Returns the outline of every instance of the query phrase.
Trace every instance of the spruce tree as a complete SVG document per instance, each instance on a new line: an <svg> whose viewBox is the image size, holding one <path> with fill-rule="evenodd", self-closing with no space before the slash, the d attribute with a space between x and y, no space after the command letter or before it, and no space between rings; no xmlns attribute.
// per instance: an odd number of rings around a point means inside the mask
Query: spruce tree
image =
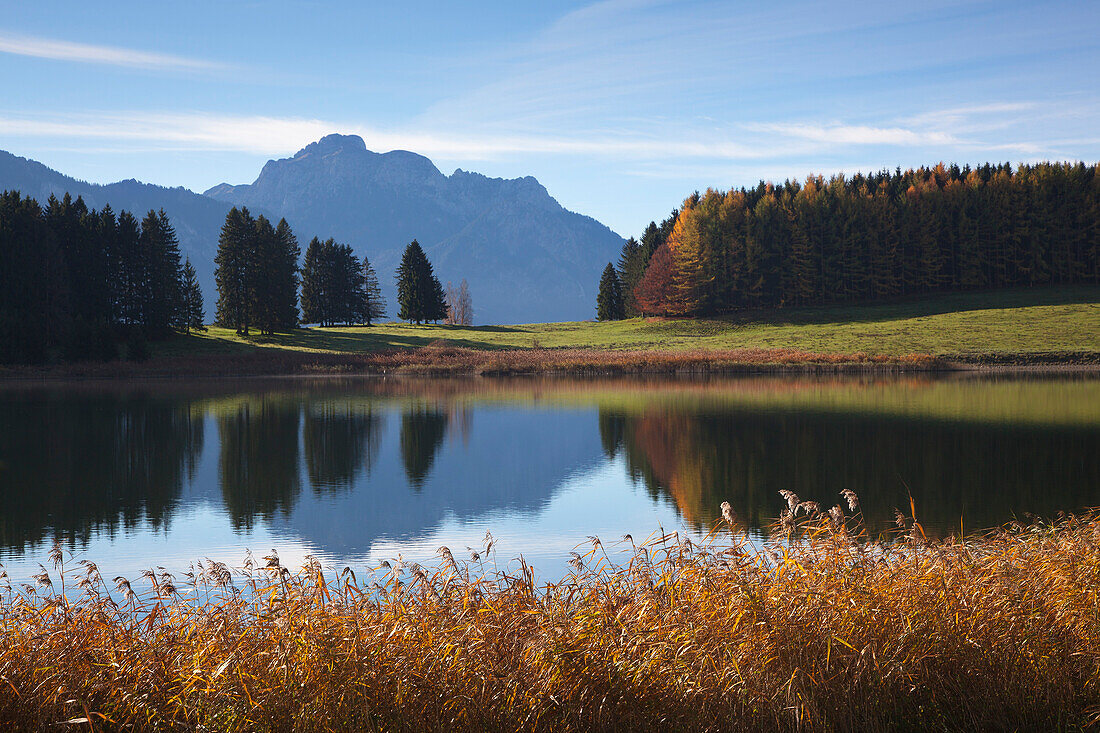
<svg viewBox="0 0 1100 733"><path fill-rule="evenodd" d="M633 290L643 275L648 259L641 243L631 237L624 243L616 269L618 273L623 293L624 307L624 315L633 316L638 314L637 304L634 299ZM651 222L650 226L656 229L655 225Z"/></svg>
<svg viewBox="0 0 1100 733"><path fill-rule="evenodd" d="M322 326L327 326L323 307L325 300L325 286L323 269L325 257L323 251L325 245L315 236L307 247L302 270L302 286L301 297L302 321L306 323L316 323Z"/></svg>
<svg viewBox="0 0 1100 733"><path fill-rule="evenodd" d="M366 255L363 259L364 293L364 301L362 314L365 325L370 326L376 321L384 317L387 306L385 299L381 291L377 275Z"/></svg>
<svg viewBox="0 0 1100 733"><path fill-rule="evenodd" d="M435 277L431 265L418 242L414 239L406 248L396 274L398 290L399 318L419 324L427 320L437 321L446 318L446 306L445 295L441 282Z"/></svg>
<svg viewBox="0 0 1100 733"><path fill-rule="evenodd" d="M164 210L158 212L150 210L141 224L140 243L135 271L141 271L134 288L141 324L147 338L154 339L163 338L179 323L182 298L180 290L181 274L180 254L176 234Z"/></svg>
<svg viewBox="0 0 1100 733"><path fill-rule="evenodd" d="M425 260L428 266L427 272L429 288L428 300L430 311L426 316L426 320L431 320L437 322L447 317L447 307L445 291L440 280L432 273L430 264Z"/></svg>
<svg viewBox="0 0 1100 733"><path fill-rule="evenodd" d="M250 323L253 275L251 264L254 229L253 221L247 210L234 207L228 213L220 234L218 252L215 258L215 276L218 292L218 299L216 320L218 324L228 328L234 328L239 335L248 335Z"/></svg>
<svg viewBox="0 0 1100 733"><path fill-rule="evenodd" d="M301 253L298 241L285 219L281 219L275 229L275 251L277 259L277 265L275 269L275 318L277 326L282 329L290 329L296 327L299 321L298 303L299 270L298 261Z"/></svg>
<svg viewBox="0 0 1100 733"><path fill-rule="evenodd" d="M332 259L331 268L334 284L333 289L332 320L349 325L363 320L363 308L366 300L362 264L355 256L351 245L334 243L330 250Z"/></svg>
<svg viewBox="0 0 1100 733"><path fill-rule="evenodd" d="M281 306L280 301L281 291L280 284L283 264L274 228L264 215L260 215L253 221L253 231L250 239L253 249L250 253L248 269L250 322L254 323L263 335L272 334L280 325Z"/></svg>
<svg viewBox="0 0 1100 733"><path fill-rule="evenodd" d="M181 323L183 332L190 334L192 330L205 331L204 316L203 295L197 279L196 272L188 257L185 261L182 271L182 284L181 288L182 296L182 316Z"/></svg>
<svg viewBox="0 0 1100 733"><path fill-rule="evenodd" d="M597 299L597 320L603 321L612 320L621 320L624 316L623 299L620 280L613 265L609 262L605 268L600 281Z"/></svg>

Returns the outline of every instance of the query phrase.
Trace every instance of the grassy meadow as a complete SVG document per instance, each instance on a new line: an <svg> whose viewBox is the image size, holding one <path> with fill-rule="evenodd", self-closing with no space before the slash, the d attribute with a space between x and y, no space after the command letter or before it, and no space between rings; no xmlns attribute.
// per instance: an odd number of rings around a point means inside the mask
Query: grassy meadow
<svg viewBox="0 0 1100 733"><path fill-rule="evenodd" d="M491 535L475 557L441 548L434 569L395 560L377 568L284 568L276 557L246 560L239 569L208 561L180 578L152 570L140 578L107 580L90 561L76 562L57 546L31 586L0 592L0 717L14 730L41 730L61 724L88 730L689 731L1082 730L1100 720L1100 517L1090 515L1010 527L979 537L929 542L916 519L900 515L893 539L871 541L863 531L857 497L850 494L828 512L791 495L769 542L749 545L729 508L701 547L676 535L582 541L566 576L539 588L525 565L510 575L496 572Z"/></svg>
<svg viewBox="0 0 1100 733"><path fill-rule="evenodd" d="M872 305L799 308L745 313L715 319L668 319L636 318L615 322L569 322L522 325L469 327L391 322L369 327L308 328L269 337L240 338L230 329L212 327L208 332L162 344L157 353L167 356L212 353L238 353L262 348L331 353L368 353L433 345L480 350L501 350L538 348L661 351L718 350L783 350L821 354L864 354L894 356L910 354L1023 356L1053 352L1100 353L1100 288L1083 286L953 294Z"/></svg>

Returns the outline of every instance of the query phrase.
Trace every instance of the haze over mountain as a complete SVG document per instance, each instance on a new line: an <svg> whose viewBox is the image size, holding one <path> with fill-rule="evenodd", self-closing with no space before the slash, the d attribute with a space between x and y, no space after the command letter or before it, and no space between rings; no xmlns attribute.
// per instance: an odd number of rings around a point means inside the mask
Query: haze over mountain
<svg viewBox="0 0 1100 733"><path fill-rule="evenodd" d="M331 237L353 246L359 255L368 255L379 274L394 313L393 275L404 247L414 238L422 244L441 282L468 280L473 298L476 323L511 323L592 318L599 274L608 261L617 259L623 239L596 220L564 209L535 178L499 179L459 170L446 177L428 158L407 151L371 152L359 136L330 135L304 148L290 158L267 162L254 184L233 186L226 183L209 189L204 195L229 203L278 213L289 220L304 247L310 236Z"/></svg>
<svg viewBox="0 0 1100 733"><path fill-rule="evenodd" d="M602 267L617 258L623 239L596 220L562 208L534 178L502 179L459 170L446 177L428 158L406 151L374 153L356 136L330 135L304 148L290 158L267 162L254 184L233 186L224 183L200 195L184 188L167 188L128 180L106 185L92 184L66 176L37 162L0 151L0 190L15 189L44 203L51 194L81 196L91 208L129 209L139 218L150 209L165 209L176 229L182 253L192 259L204 291L208 319L213 319L216 296L213 274L218 235L228 209L237 204L275 220L286 216L304 249L312 236L337 238L372 260L390 305L387 315L395 318L397 310L393 275L405 245L418 238L442 282L468 280L473 300L476 323L513 323L593 318L596 288Z"/></svg>

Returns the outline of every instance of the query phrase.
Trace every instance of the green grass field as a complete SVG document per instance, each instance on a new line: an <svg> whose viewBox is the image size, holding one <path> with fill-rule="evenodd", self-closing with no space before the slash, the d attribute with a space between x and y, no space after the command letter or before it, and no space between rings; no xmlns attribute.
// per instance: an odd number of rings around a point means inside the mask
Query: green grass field
<svg viewBox="0 0 1100 733"><path fill-rule="evenodd" d="M261 348L340 353L351 353L413 348L441 342L451 346L490 350L538 347L627 350L658 350L780 348L819 353L1009 355L1054 352L1100 352L1100 288L1084 286L941 295L874 305L801 308L745 313L714 319L635 319L600 323L587 321L504 326L473 326L414 325L396 322L368 327L303 328L270 337L242 339L231 330L213 327L203 334L178 338L157 347L158 355L171 356L210 353L241 353Z"/></svg>

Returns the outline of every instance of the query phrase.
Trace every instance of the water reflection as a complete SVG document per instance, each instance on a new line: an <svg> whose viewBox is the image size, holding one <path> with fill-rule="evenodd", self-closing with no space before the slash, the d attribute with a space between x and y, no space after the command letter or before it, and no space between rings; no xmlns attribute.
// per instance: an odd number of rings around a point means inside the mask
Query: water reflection
<svg viewBox="0 0 1100 733"><path fill-rule="evenodd" d="M601 436L619 435L629 473L652 493L670 494L686 520L700 528L719 517L718 504L727 499L750 528L766 526L777 514L776 491L783 487L828 506L840 502L839 491L851 487L861 496L864 515L877 531L891 526L895 506L908 510L911 494L924 527L942 535L964 528L977 529L1000 525L1016 513L1029 512L1049 517L1096 502L1100 488L1100 433L1093 429L974 425L969 423L811 414L735 412L697 413L662 410L633 415L600 414Z"/></svg>
<svg viewBox="0 0 1100 733"><path fill-rule="evenodd" d="M197 459L205 444L201 404L189 399L165 399L141 390L121 396L102 396L76 401L46 393L8 394L0 402L0 546L17 548L41 543L51 532L85 541L93 531L113 535L120 527L127 528L143 523L159 528L167 523L177 505L183 483L194 476Z"/></svg>
<svg viewBox="0 0 1100 733"><path fill-rule="evenodd" d="M400 443L402 459L409 484L417 491L421 488L431 468L437 452L442 444L448 427L448 416L441 411L424 405L417 404L403 412L401 422Z"/></svg>
<svg viewBox="0 0 1100 733"><path fill-rule="evenodd" d="M220 440L219 472L221 492L227 509L235 527L249 529L258 517L269 521L278 513L287 516L298 497L301 486L299 467L299 433L301 406L298 401L288 401L278 394L257 396L225 409L218 416L218 429Z"/></svg>
<svg viewBox="0 0 1100 733"><path fill-rule="evenodd" d="M906 507L911 492L925 528L936 535L994 526L1024 512L1051 515L1100 503L1100 380L916 380L757 379L692 381L568 380L345 380L78 385L25 388L9 386L0 392L0 552L7 562L35 559L38 545L55 535L79 547L108 539L88 552L142 554L149 530L196 557L212 545L235 551L287 543L332 559L369 557L380 547L411 553L420 544L450 542L490 527L496 535L514 534L513 554L560 556L562 543L597 533L644 535L661 523L705 532L725 499L754 532L768 525L779 509L778 488L792 489L807 499L833 504L844 487L856 489L873 526L888 527L894 506Z"/></svg>
<svg viewBox="0 0 1100 733"><path fill-rule="evenodd" d="M369 475L378 453L383 425L382 414L372 405L355 405L348 400L340 401L332 400L306 404L303 437L307 474L314 493L337 493L350 490L361 474Z"/></svg>

